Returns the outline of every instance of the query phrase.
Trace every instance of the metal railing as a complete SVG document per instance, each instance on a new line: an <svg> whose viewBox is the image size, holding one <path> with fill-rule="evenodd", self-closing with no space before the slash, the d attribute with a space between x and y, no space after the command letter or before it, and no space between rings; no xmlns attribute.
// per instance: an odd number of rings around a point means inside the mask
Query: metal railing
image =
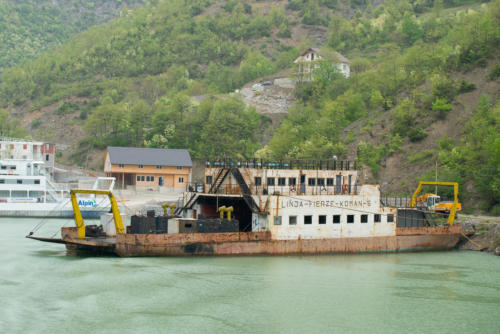
<svg viewBox="0 0 500 334"><path fill-rule="evenodd" d="M305 195L358 195L361 186L355 185L345 187L339 186L318 186L307 186L300 188L300 186L250 186L251 195L284 195L288 196ZM231 195L244 195L239 185L221 185L217 190L216 194ZM186 192L208 193L211 186L211 184L196 183L190 183L186 185Z"/></svg>
<svg viewBox="0 0 500 334"><path fill-rule="evenodd" d="M206 168L245 168L268 169L290 169L313 170L358 170L358 164L356 160L352 161L348 160L279 160L249 159L243 160L239 159L218 159L214 160L206 160L205 165Z"/></svg>

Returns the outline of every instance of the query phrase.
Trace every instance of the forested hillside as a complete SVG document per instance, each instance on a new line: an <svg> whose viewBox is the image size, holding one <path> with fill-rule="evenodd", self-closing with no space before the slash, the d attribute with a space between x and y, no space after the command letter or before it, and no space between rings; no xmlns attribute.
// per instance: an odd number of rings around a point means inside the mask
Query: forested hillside
<svg viewBox="0 0 500 334"><path fill-rule="evenodd" d="M79 34L59 48L21 66L5 69L0 77L0 115L0 134L30 134L38 138L74 144L71 159L82 164L88 154L107 145L132 145L157 147L188 148L195 157L225 156L314 159L329 158L333 155L359 159L368 173L364 182L380 182L384 191L408 193L418 179L434 177L434 167L438 165L440 178L460 181L463 197L470 207L500 213L500 124L499 88L500 1L448 0L373 1L311 0L269 1L157 0L128 12L123 16ZM260 147L260 134L270 121L242 103L237 94L227 94L254 80L283 71L294 72L293 61L305 47L320 46L325 53L339 51L351 60L351 78L343 78L330 62L323 62L310 82L299 82L295 90L296 102L268 145Z"/></svg>
<svg viewBox="0 0 500 334"><path fill-rule="evenodd" d="M119 16L121 9L144 3L142 0L13 0L0 0L0 72L5 68L16 64L23 60L35 57L41 52L53 49L63 43L71 36L86 29L90 26L104 22L113 17Z"/></svg>

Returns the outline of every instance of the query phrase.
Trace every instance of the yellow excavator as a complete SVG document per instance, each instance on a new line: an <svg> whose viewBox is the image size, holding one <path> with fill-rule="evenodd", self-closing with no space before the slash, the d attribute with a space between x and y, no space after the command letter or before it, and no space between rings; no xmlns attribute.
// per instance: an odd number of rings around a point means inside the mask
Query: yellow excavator
<svg viewBox="0 0 500 334"><path fill-rule="evenodd" d="M413 193L409 207L422 207L427 210L443 214L444 216L448 215L448 224L452 227L456 214L456 212L461 210L462 206L458 201L458 182L447 182L425 181L420 181L418 186L415 192ZM427 193L420 196L418 196L421 190L424 185L448 186L452 186L454 190L454 201L441 201L440 196L431 193Z"/></svg>

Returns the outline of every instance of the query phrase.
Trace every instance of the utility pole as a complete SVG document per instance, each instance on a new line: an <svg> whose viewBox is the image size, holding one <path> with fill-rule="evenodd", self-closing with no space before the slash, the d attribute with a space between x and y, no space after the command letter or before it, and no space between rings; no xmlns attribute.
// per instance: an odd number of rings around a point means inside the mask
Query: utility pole
<svg viewBox="0 0 500 334"><path fill-rule="evenodd" d="M435 165L435 182L439 181L438 180L438 163L436 158ZM435 186L435 194L438 195L437 190L437 183Z"/></svg>

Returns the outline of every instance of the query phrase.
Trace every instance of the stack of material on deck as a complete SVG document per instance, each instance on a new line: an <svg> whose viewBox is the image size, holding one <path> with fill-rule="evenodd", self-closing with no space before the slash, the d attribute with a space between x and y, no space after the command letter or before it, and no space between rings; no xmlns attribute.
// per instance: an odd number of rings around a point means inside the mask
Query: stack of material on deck
<svg viewBox="0 0 500 334"><path fill-rule="evenodd" d="M193 219L179 219L179 233L220 233L239 232L239 220L215 219L201 219L197 220Z"/></svg>
<svg viewBox="0 0 500 334"><path fill-rule="evenodd" d="M416 209L398 209L397 220L397 227L417 227L430 226L423 211Z"/></svg>
<svg viewBox="0 0 500 334"><path fill-rule="evenodd" d="M86 225L85 228L85 236L88 237L106 237L106 233L104 232L103 227L102 225Z"/></svg>
<svg viewBox="0 0 500 334"><path fill-rule="evenodd" d="M161 234L168 233L168 219L173 217L171 216L160 216L156 217L146 216L139 216L135 215L131 217L131 227L130 232L133 234Z"/></svg>

